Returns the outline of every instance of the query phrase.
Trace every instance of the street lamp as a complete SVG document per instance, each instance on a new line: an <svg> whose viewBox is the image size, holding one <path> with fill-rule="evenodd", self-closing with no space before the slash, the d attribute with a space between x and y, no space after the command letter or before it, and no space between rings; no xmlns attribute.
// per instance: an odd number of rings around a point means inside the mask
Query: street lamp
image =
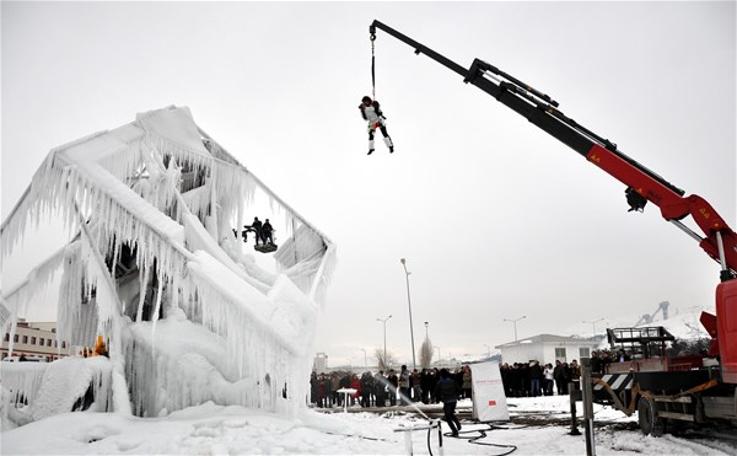
<svg viewBox="0 0 737 456"><path fill-rule="evenodd" d="M596 323L606 320L603 318L598 318L600 319L588 321L584 321L581 323L592 324L592 330L593 336L596 336Z"/></svg>
<svg viewBox="0 0 737 456"><path fill-rule="evenodd" d="M414 341L413 328L412 318L411 303L409 283L409 277L410 273L407 269L406 264L406 259L401 257L400 261L404 269L406 278L407 294L408 300L409 318L411 339L411 343L413 364L413 369L416 369L416 358Z"/></svg>
<svg viewBox="0 0 737 456"><path fill-rule="evenodd" d="M512 322L514 326L514 340L516 341L518 340L517 333L517 322L521 320L526 318L526 314L516 319L504 319L505 322Z"/></svg>
<svg viewBox="0 0 737 456"><path fill-rule="evenodd" d="M383 351L384 361L385 367L387 367L386 365L387 361L386 340L386 324L389 319L393 317L390 313L389 315L383 318L377 318L376 320L383 323L383 333L384 339L383 337L384 342Z"/></svg>

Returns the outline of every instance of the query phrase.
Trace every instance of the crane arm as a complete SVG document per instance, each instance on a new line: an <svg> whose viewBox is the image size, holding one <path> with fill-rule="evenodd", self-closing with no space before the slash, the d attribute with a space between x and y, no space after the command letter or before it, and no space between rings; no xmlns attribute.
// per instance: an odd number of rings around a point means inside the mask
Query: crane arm
<svg viewBox="0 0 737 456"><path fill-rule="evenodd" d="M524 117L530 122L563 143L626 186L625 195L631 211L642 211L648 201L658 206L664 219L673 223L696 240L704 251L721 265L723 281L734 278L737 273L737 235L707 201L696 195L684 196L685 192L654 172L618 150L617 145L586 128L564 114L558 109L559 103L547 95L494 66L476 58L468 69L375 19L369 28L371 40L375 40L378 29L414 48L416 54L424 54L463 77L464 82L474 85L501 103ZM703 235L694 232L680 221L690 215L703 233Z"/></svg>

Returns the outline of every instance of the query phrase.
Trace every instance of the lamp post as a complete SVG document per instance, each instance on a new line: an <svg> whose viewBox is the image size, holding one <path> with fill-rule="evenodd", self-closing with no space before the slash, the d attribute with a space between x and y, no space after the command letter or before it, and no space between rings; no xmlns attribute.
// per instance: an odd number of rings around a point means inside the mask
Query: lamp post
<svg viewBox="0 0 737 456"><path fill-rule="evenodd" d="M587 321L583 321L583 323L590 324L592 325L592 335L595 336L596 336L596 323L603 321L604 321L604 318L600 318L596 320Z"/></svg>
<svg viewBox="0 0 737 456"><path fill-rule="evenodd" d="M504 319L505 322L512 322L514 326L514 340L516 341L518 340L517 333L517 322L521 320L526 318L526 314L516 319Z"/></svg>
<svg viewBox="0 0 737 456"><path fill-rule="evenodd" d="M377 318L376 320L383 323L383 341L384 343L383 348L383 352L385 367L386 367L387 360L386 355L387 357L386 344L386 324L389 319L392 318L392 314L390 314L383 318Z"/></svg>
<svg viewBox="0 0 737 456"><path fill-rule="evenodd" d="M412 318L411 303L409 283L409 277L410 273L407 269L406 264L406 259L401 257L400 261L403 267L405 272L407 291L408 304L410 329L411 341L412 354L413 364L413 369L416 369L416 358L414 341L413 328Z"/></svg>
<svg viewBox="0 0 737 456"><path fill-rule="evenodd" d="M487 349L487 358L488 358L492 357L490 355L490 346L487 344L483 344Z"/></svg>
<svg viewBox="0 0 737 456"><path fill-rule="evenodd" d="M426 331L426 339L429 339L429 332L428 334L429 323L430 322L426 321L424 323Z"/></svg>

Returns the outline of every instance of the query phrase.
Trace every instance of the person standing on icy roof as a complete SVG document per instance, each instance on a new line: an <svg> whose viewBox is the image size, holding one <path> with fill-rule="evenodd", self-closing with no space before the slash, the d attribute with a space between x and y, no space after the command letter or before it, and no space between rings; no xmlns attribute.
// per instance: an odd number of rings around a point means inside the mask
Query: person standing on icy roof
<svg viewBox="0 0 737 456"><path fill-rule="evenodd" d="M255 232L255 242L257 246L259 244L259 240L262 240L261 236L263 235L261 234L262 228L262 222L257 218L259 217L254 217L254 220L251 225L251 229Z"/></svg>
<svg viewBox="0 0 737 456"><path fill-rule="evenodd" d="M268 241L269 244L273 244L273 228L270 223L268 217L261 228L261 232L262 242L264 244Z"/></svg>
<svg viewBox="0 0 737 456"><path fill-rule="evenodd" d="M370 97L366 96L362 98L362 103L358 106L361 112L362 118L368 122L369 147L368 156L374 152L374 135L376 128L380 129L385 143L391 154L394 150L393 143L387 131L386 126L385 118L380 108L379 102L375 100L372 101Z"/></svg>

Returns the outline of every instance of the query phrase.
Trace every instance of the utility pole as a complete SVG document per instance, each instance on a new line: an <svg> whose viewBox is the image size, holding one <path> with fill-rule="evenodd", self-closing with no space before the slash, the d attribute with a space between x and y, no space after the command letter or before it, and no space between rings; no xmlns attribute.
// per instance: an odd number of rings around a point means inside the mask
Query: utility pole
<svg viewBox="0 0 737 456"><path fill-rule="evenodd" d="M409 276L411 273L407 270L405 257L399 260L403 267L405 272L407 291L408 304L410 329L411 341L412 357L413 363L413 369L416 369L416 359L414 339L412 318L411 303L409 281Z"/></svg>
<svg viewBox="0 0 737 456"><path fill-rule="evenodd" d="M514 339L515 343L518 339L517 334L517 322L521 320L526 318L526 314L516 319L504 319L505 322L512 322L514 326Z"/></svg>
<svg viewBox="0 0 737 456"><path fill-rule="evenodd" d="M377 318L376 320L383 323L383 352L385 367L389 367L385 364L387 363L386 336L386 324L389 319L393 317L390 313L389 315L383 318Z"/></svg>

